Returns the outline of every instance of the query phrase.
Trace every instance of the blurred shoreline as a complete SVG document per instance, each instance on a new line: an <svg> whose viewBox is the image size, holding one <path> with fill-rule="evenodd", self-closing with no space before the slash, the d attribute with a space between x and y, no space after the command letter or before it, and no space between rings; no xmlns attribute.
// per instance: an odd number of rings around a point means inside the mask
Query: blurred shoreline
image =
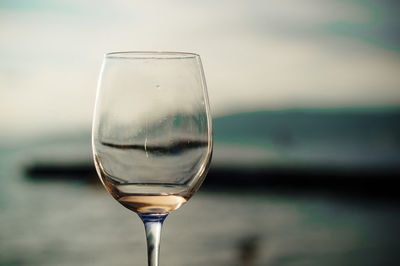
<svg viewBox="0 0 400 266"><path fill-rule="evenodd" d="M215 145L213 162L204 186L213 189L258 189L294 193L330 193L341 196L396 200L400 198L394 187L400 175L400 124L400 108L377 108L357 109L351 108L334 110L330 109L269 111L242 113L214 119ZM27 161L24 167L25 174L30 180L47 179L57 179L72 180L88 183L98 182L91 157L90 134L86 133L85 136L77 136L68 141L58 142L54 139L47 145L40 145Z"/></svg>

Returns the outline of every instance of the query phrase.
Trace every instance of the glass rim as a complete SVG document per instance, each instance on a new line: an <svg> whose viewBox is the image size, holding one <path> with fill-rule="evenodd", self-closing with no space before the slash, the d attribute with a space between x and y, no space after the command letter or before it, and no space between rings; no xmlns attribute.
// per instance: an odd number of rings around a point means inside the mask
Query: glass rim
<svg viewBox="0 0 400 266"><path fill-rule="evenodd" d="M197 58L201 57L196 53L184 52L160 51L119 51L117 52L113 52L105 53L104 57L108 59L191 59Z"/></svg>

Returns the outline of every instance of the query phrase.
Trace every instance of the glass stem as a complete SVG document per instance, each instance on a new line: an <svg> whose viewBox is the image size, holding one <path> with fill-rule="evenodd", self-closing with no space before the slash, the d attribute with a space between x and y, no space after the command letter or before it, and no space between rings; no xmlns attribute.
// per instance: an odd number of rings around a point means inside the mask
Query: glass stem
<svg viewBox="0 0 400 266"><path fill-rule="evenodd" d="M160 239L161 235L163 221L164 221L168 214L158 214L154 215L138 214L142 220L144 224L145 228L147 243L148 262L148 266L158 266L159 264Z"/></svg>

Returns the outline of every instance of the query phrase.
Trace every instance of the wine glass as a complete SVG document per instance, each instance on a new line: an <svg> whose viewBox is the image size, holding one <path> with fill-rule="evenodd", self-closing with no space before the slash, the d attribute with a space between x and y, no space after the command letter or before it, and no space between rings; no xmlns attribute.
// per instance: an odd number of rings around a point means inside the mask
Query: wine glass
<svg viewBox="0 0 400 266"><path fill-rule="evenodd" d="M205 79L199 54L175 52L114 52L105 55L98 85L93 123L92 138L93 154L97 172L104 186L117 201L127 208L137 213L144 223L147 241L148 265L154 266L158 265L160 235L163 221L169 213L184 205L199 188L207 173L212 155L212 126Z"/></svg>

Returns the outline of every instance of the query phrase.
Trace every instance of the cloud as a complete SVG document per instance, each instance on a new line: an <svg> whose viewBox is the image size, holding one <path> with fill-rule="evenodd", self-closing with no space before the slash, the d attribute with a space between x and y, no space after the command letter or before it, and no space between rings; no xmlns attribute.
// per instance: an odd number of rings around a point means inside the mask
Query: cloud
<svg viewBox="0 0 400 266"><path fill-rule="evenodd" d="M69 128L90 128L97 78L104 52L130 50L166 50L196 52L201 55L208 84L211 105L214 116L246 110L272 109L296 107L324 107L347 106L400 105L400 60L397 50L389 50L358 37L330 31L326 26L337 22L356 23L368 23L374 15L370 7L338 1L328 1L304 0L295 4L288 1L178 1L174 2L156 1L97 1L95 7L92 1L68 1L64 0L49 8L46 1L36 1L36 8L0 8L0 95L0 122L3 126L1 134L27 136Z"/></svg>

